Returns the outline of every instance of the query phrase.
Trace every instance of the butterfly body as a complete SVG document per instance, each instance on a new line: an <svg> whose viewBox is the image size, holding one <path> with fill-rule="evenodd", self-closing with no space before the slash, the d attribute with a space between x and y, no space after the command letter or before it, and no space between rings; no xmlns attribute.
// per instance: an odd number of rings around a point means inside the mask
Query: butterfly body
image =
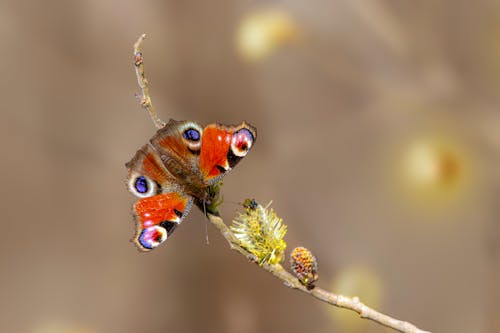
<svg viewBox="0 0 500 333"><path fill-rule="evenodd" d="M165 241L182 221L189 211L194 201L205 203L208 199L207 187L216 183L244 157L252 146L256 137L256 131L254 127L245 123L235 126L212 124L202 127L194 122L170 120L164 127L158 130L148 143L139 149L135 155L126 165L128 172L127 184L130 192L140 199L133 205L133 211L136 221L136 235L132 241L141 251L150 251Z"/></svg>

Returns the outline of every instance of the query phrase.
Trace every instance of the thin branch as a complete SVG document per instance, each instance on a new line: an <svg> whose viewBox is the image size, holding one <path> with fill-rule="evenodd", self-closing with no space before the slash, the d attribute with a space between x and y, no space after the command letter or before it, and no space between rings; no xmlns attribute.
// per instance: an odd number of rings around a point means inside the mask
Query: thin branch
<svg viewBox="0 0 500 333"><path fill-rule="evenodd" d="M290 288L299 290L308 294L322 301L338 307L345 308L358 313L360 317L368 319L388 327L404 333L431 333L419 329L410 323L395 319L372 309L361 302L358 297L349 298L341 295L337 295L323 289L316 287L312 289L305 286L294 276L288 272L279 264L274 264L264 263L261 267L268 271L281 280ZM148 87L148 82L145 77L143 63L143 57L140 50L140 46L146 35L142 34L134 45L134 61L137 79L142 92L140 98L142 107L148 112L153 122L157 128L161 128L165 126L165 122L159 119L152 105ZM257 262L256 256L241 246L239 241L233 233L219 216L213 215L217 213L216 207L221 203L216 199L213 205L206 206L206 202L200 201L196 203L206 214L210 221L221 233L228 243L231 249L236 251L243 255L250 261ZM220 185L216 185L211 189L215 192L209 194L212 199L218 198Z"/></svg>
<svg viewBox="0 0 500 333"><path fill-rule="evenodd" d="M159 129L165 127L165 122L160 119L157 114L153 107L149 93L149 84L145 76L144 69L143 60L143 56L140 48L141 44L146 37L146 34L142 34L138 39L134 45L134 62L136 75L138 82L138 84L141 89L141 96L137 95L140 101L141 106L148 112L155 126Z"/></svg>
<svg viewBox="0 0 500 333"><path fill-rule="evenodd" d="M357 313L363 318L371 320L380 324L404 333L429 333L431 332L421 330L412 324L407 322L396 319L381 313L367 306L360 301L358 297L349 298L341 295L337 295L323 289L316 287L310 290L305 287L297 278L288 272L279 264L265 264L261 267L268 271L278 278L283 281L286 286L290 288L299 290L308 294L322 301L335 306L351 310ZM230 247L244 256L251 261L255 262L255 256L240 246L239 241L220 217L210 214L206 214L212 224L218 229L229 244Z"/></svg>

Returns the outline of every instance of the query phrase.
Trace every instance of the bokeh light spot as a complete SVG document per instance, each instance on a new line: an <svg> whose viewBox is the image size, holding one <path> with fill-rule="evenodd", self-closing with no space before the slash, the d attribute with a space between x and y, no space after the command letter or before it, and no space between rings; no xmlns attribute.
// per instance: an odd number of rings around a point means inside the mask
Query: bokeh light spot
<svg viewBox="0 0 500 333"><path fill-rule="evenodd" d="M418 204L425 204L429 207L444 206L457 200L465 191L465 186L469 171L467 156L464 149L457 143L447 140L431 137L424 137L410 142L403 150L400 159L400 167L401 183L405 191L414 202Z"/></svg>
<svg viewBox="0 0 500 333"><path fill-rule="evenodd" d="M296 39L298 32L297 26L288 15L283 12L275 10L266 10L253 13L242 19L237 34L237 47L240 54L243 59L250 62L254 62L265 58L278 48Z"/></svg>

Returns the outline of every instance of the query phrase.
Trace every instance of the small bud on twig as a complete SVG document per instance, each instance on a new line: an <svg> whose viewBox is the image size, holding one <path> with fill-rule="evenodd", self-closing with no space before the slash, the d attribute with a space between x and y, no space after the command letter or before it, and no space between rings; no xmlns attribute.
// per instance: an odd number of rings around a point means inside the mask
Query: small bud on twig
<svg viewBox="0 0 500 333"><path fill-rule="evenodd" d="M313 289L315 283L318 279L317 266L317 261L315 257L307 248L301 247L297 247L292 250L290 261L291 268L301 283L309 289Z"/></svg>

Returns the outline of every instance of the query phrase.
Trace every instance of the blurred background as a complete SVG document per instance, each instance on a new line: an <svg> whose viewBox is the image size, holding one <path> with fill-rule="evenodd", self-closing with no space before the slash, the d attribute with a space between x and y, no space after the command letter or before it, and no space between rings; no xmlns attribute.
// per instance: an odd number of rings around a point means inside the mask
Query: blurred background
<svg viewBox="0 0 500 333"><path fill-rule="evenodd" d="M264 204L270 201L288 226L288 251L299 245L308 247L319 258L319 286L350 296L359 295L369 306L433 332L494 332L500 327L500 269L499 228L500 92L500 4L496 1L363 1L251 1L247 0L165 1L23 1L3 0L0 4L0 34L2 42L0 139L3 143L2 174L2 225L0 291L0 332L57 333L170 332L391 332L348 311L331 307L289 288L230 249L215 229L208 225L209 246L205 244L205 218L195 209L166 244L152 253L140 254L129 241L134 232L130 207L135 199L125 190L125 164L156 130L133 96L138 90L132 63L132 45L141 33L149 34L143 48L152 97L160 117L230 124L246 120L258 128L258 141L246 159L225 179L223 215L228 224L246 197L253 197Z"/></svg>

